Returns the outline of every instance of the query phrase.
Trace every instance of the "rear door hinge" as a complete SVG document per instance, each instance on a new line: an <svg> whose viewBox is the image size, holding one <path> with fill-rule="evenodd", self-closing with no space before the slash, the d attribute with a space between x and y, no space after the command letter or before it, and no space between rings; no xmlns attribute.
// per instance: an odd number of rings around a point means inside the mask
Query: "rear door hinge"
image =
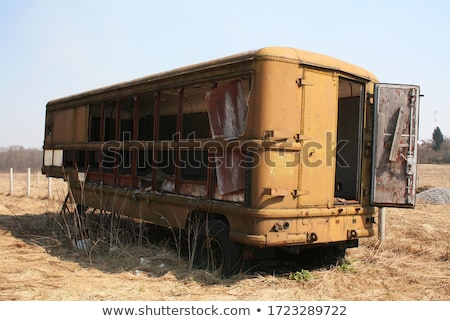
<svg viewBox="0 0 450 321"><path fill-rule="evenodd" d="M291 196L292 195L294 199L300 196L307 195L309 194L309 191L301 191L297 189L295 189L291 192Z"/></svg>
<svg viewBox="0 0 450 321"><path fill-rule="evenodd" d="M303 86L308 86L312 85L308 83L302 78L300 77L296 79L296 83L299 88Z"/></svg>
<svg viewBox="0 0 450 321"><path fill-rule="evenodd" d="M300 134L301 133L295 133L293 137L296 142L299 143L302 141L309 140L310 140L310 138Z"/></svg>

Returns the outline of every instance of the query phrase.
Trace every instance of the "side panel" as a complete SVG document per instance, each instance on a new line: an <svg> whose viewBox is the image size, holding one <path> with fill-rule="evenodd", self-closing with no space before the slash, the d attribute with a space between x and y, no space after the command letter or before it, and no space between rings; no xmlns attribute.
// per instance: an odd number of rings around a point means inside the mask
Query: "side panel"
<svg viewBox="0 0 450 321"><path fill-rule="evenodd" d="M301 160L301 171L299 174L299 190L298 207L309 206L333 206L334 202L335 170L336 166L335 157L337 134L336 136L338 101L338 78L330 73L322 72L314 70L305 70L304 79L306 84L303 88L304 96L302 114L302 124L300 132L306 139L302 147Z"/></svg>
<svg viewBox="0 0 450 321"><path fill-rule="evenodd" d="M419 98L419 86L387 84L376 84L374 95L374 129L372 169L372 178L371 201L372 205L399 207L413 207L415 203L417 145Z"/></svg>
<svg viewBox="0 0 450 321"><path fill-rule="evenodd" d="M302 90L295 81L302 75L303 69L299 68L298 64L294 64L280 61L260 60L256 67L256 75L252 91L254 103L250 105L249 114L252 121L246 130L249 136L259 139L263 137L264 143L250 156L254 158L254 166L252 174L251 193L252 207L259 208L297 208L297 200L291 194L298 189L298 183L300 155L300 144L293 139L300 131L301 104Z"/></svg>
<svg viewBox="0 0 450 321"><path fill-rule="evenodd" d="M88 106L80 106L76 108L74 115L74 130L73 134L74 142L79 143L86 143L88 140L88 121L89 117L88 112Z"/></svg>
<svg viewBox="0 0 450 321"><path fill-rule="evenodd" d="M45 144L75 143L82 143L87 142L88 114L88 110L87 106L78 106L80 107L52 111L47 114L46 125L46 131Z"/></svg>

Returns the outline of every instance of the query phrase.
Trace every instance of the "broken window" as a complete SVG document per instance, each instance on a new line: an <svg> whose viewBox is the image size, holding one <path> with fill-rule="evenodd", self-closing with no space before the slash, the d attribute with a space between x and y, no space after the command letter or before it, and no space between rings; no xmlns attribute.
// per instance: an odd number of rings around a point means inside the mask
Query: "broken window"
<svg viewBox="0 0 450 321"><path fill-rule="evenodd" d="M120 130L118 139L122 141L129 141L133 139L134 111L134 103L133 99L128 99L120 101Z"/></svg>
<svg viewBox="0 0 450 321"><path fill-rule="evenodd" d="M102 119L101 110L101 105L97 104L94 104L89 106L89 141L100 141L101 137L101 117Z"/></svg>
<svg viewBox="0 0 450 321"><path fill-rule="evenodd" d="M145 94L139 97L140 102L139 111L139 123L138 136L138 140L150 141L153 140L154 116L154 94Z"/></svg>
<svg viewBox="0 0 450 321"><path fill-rule="evenodd" d="M104 118L105 116L104 140L107 141L114 140L116 139L115 134L116 125L117 107L115 102L106 102L105 105Z"/></svg>
<svg viewBox="0 0 450 321"><path fill-rule="evenodd" d="M178 90L176 90L161 92L159 102L159 129L158 140L171 140L175 139L177 132L177 126L178 94Z"/></svg>

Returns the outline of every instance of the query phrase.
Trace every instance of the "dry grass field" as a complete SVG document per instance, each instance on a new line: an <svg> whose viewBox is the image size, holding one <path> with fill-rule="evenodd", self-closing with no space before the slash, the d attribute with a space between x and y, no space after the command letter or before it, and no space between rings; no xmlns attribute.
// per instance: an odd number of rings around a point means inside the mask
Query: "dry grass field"
<svg viewBox="0 0 450 321"><path fill-rule="evenodd" d="M0 174L0 249L1 257L0 282L0 300L147 300L170 300L187 301L210 300L236 301L346 300L357 301L364 300L401 301L450 300L450 205L418 204L414 210L402 209L386 209L386 240L380 244L376 238L361 240L360 247L347 250L348 263L340 267L328 269L320 268L308 270L311 279L306 281L290 278L291 273L275 273L259 272L243 273L227 280L222 280L202 271L190 270L186 259L169 246L162 243L155 244L144 242L146 244L120 243L111 250L105 250L99 245L90 254L72 248L70 242L63 232L58 215L65 196L65 184L53 179L53 200L48 199L47 179L41 176L39 184L35 173L32 178L31 197L26 196L26 174L14 174L14 192L9 196L9 174ZM419 165L419 187L450 187L450 165ZM291 271L301 275L301 267Z"/></svg>

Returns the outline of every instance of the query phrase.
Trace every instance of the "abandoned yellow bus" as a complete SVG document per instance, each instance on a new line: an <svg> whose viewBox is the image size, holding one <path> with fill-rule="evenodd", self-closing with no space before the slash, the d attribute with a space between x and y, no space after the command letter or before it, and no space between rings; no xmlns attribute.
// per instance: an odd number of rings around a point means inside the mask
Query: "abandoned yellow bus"
<svg viewBox="0 0 450 321"><path fill-rule="evenodd" d="M157 74L50 101L46 107L43 171L47 176L66 179L77 204L184 231L197 231L191 245L196 266L232 275L264 249L280 249L296 253L318 246L327 261L344 258L346 248L357 247L359 238L374 236L378 228L378 209L384 207L413 207L415 202L416 152L418 127L419 87L412 85L380 84L373 74L357 66L323 55L286 47L268 47Z"/></svg>

